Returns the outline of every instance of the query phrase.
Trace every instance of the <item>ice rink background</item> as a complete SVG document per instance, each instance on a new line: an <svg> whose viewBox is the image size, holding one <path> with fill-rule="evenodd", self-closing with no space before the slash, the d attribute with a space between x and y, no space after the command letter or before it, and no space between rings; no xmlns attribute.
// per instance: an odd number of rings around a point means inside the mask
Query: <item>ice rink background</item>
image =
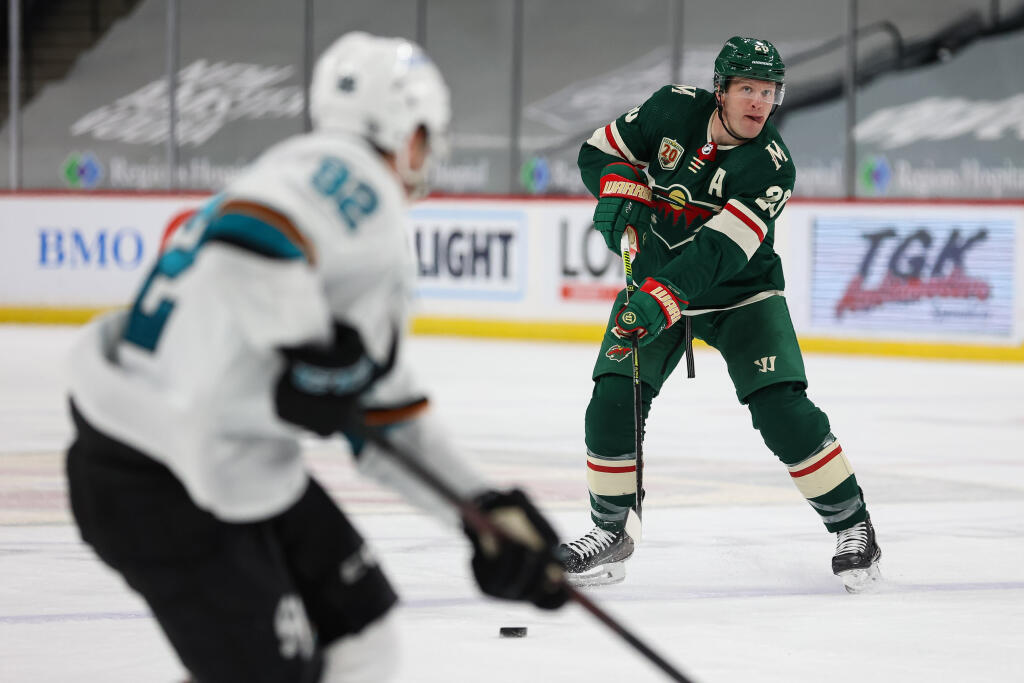
<svg viewBox="0 0 1024 683"><path fill-rule="evenodd" d="M872 595L847 595L828 568L833 542L754 431L716 353L697 353L697 379L673 378L655 405L648 427L644 543L628 566L626 583L588 592L688 675L701 682L1023 681L1024 636L1024 365L904 360L807 354L811 397L827 412L864 489L883 552L884 590ZM81 544L67 514L61 452L70 435L63 397L64 358L75 328L0 325L0 680L6 683L182 681L185 675L143 604ZM357 476L341 443L309 443L310 465L373 543L404 601L399 613L403 638L403 683L658 681L667 679L575 605L553 614L481 598L471 582L464 539ZM524 485L567 537L588 529L582 433L595 345L525 343L419 337L410 342L425 385L465 452L496 482ZM498 639L498 628L529 626L526 640Z"/></svg>

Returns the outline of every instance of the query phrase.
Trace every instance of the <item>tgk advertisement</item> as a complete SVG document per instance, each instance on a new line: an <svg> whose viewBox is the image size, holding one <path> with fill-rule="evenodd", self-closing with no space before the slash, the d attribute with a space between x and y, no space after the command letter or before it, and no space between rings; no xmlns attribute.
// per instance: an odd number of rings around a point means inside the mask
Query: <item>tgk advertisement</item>
<svg viewBox="0 0 1024 683"><path fill-rule="evenodd" d="M1009 337L1013 334L1014 308L1015 229L1012 220L891 220L821 217L814 222L811 323L849 330L878 330L908 332L950 332L988 336Z"/></svg>

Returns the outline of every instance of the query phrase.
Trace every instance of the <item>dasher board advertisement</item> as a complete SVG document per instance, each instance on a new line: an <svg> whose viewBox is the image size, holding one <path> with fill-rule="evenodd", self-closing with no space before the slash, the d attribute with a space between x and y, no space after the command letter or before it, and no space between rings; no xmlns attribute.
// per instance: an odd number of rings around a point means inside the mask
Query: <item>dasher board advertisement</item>
<svg viewBox="0 0 1024 683"><path fill-rule="evenodd" d="M811 294L811 324L816 328L827 327L850 334L868 331L1011 338L1014 331L1015 221L979 218L974 220L923 217L886 219L870 217L820 216L814 219Z"/></svg>
<svg viewBox="0 0 1024 683"><path fill-rule="evenodd" d="M524 299L527 282L528 214L522 209L456 207L449 209L425 206L413 208L409 217L413 245L417 263L418 293L421 297L441 299L459 298L486 301L516 301Z"/></svg>
<svg viewBox="0 0 1024 683"><path fill-rule="evenodd" d="M12 195L0 199L0 306L41 307L105 307L125 305L155 259L165 228L184 212L189 212L202 201L199 196L137 196Z"/></svg>

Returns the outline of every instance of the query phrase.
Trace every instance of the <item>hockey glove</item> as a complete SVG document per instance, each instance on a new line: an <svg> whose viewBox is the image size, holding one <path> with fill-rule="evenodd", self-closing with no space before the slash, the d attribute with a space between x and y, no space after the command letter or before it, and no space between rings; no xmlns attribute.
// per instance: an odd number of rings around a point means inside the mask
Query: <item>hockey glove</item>
<svg viewBox="0 0 1024 683"><path fill-rule="evenodd" d="M652 193L641 170L625 162L614 162L604 167L600 181L600 195L593 219L595 229L601 232L609 249L615 253L619 253L621 237L627 226L633 225L638 233L650 222Z"/></svg>
<svg viewBox="0 0 1024 683"><path fill-rule="evenodd" d="M665 329L671 326L681 318L683 309L688 305L687 301L681 299L678 291L672 286L647 277L640 289L632 295L628 304L621 309L616 317L616 323L611 332L616 336L625 340L636 334L641 346L648 344Z"/></svg>
<svg viewBox="0 0 1024 683"><path fill-rule="evenodd" d="M565 587L563 570L555 555L558 539L553 529L521 490L515 489L506 492L488 491L475 498L474 503L506 534L504 539L489 533L479 533L468 525L463 526L474 547L472 567L478 585L485 594L502 599L527 601L543 609L558 609L569 599Z"/></svg>
<svg viewBox="0 0 1024 683"><path fill-rule="evenodd" d="M334 323L334 342L328 347L309 345L281 349L286 361L285 368L278 380L275 391L275 406L277 413L283 420L308 429L322 436L329 436L356 419L359 411L358 398L380 375L378 367L366 354L357 330L340 323Z"/></svg>

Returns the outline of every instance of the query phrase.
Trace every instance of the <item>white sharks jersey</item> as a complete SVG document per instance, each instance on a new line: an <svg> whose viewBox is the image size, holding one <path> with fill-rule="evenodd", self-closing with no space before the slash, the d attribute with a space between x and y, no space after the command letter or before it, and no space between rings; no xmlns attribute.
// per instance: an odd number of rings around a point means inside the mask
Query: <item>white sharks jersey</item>
<svg viewBox="0 0 1024 683"><path fill-rule="evenodd" d="M426 404L402 358L399 337L404 336L415 271L406 225L404 189L374 149L357 137L315 133L291 138L271 148L173 235L128 311L106 316L88 326L73 352L70 396L81 413L99 430L161 461L182 481L196 504L229 521L254 521L283 511L300 497L308 480L298 441L300 430L277 417L273 400L274 386L285 364L279 348L330 341L335 319L358 330L370 358L383 365L396 342L400 352L393 369L361 399L378 423L396 423L392 436L434 460L451 484L466 495L482 488L479 479L460 462L451 462L451 445L435 423L419 412ZM425 494L411 487L367 444L359 463L415 499Z"/></svg>

